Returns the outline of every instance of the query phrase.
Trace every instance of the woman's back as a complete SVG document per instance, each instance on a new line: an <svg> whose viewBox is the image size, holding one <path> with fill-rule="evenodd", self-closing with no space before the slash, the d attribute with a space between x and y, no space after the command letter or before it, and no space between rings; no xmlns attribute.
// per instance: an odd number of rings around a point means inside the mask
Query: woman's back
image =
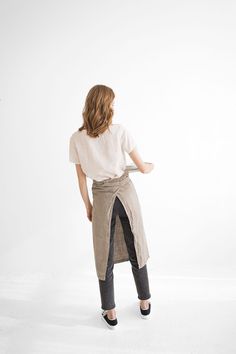
<svg viewBox="0 0 236 354"><path fill-rule="evenodd" d="M120 177L123 174L126 167L126 159L125 152L129 153L136 147L136 143L129 131L121 124L115 123L117 124L112 123L107 130L98 137L95 138L88 135L86 130L78 131L74 132L70 137L69 154L69 161L73 163L80 164L82 169L87 176L94 180L99 181L110 178Z"/></svg>

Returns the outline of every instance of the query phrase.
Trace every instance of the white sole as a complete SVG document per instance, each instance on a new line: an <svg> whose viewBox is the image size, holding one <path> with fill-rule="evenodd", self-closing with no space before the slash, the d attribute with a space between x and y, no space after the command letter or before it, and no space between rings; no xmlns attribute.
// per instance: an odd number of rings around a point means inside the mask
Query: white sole
<svg viewBox="0 0 236 354"><path fill-rule="evenodd" d="M148 315L142 315L140 312L140 315L142 319L146 319L146 320L150 319L151 315L150 314Z"/></svg>
<svg viewBox="0 0 236 354"><path fill-rule="evenodd" d="M151 313L147 315L143 315L140 310L140 303L138 303L138 308L139 314L141 318L147 320L151 318Z"/></svg>

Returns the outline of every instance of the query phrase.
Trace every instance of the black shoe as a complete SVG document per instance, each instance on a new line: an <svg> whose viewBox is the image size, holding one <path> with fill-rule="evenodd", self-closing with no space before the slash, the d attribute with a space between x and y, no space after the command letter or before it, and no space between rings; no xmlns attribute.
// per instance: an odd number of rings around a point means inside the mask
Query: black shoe
<svg viewBox="0 0 236 354"><path fill-rule="evenodd" d="M149 302L149 308L144 310L144 309L141 308L140 303L139 301L139 306L141 318L145 319L149 319L150 318L151 308L151 302Z"/></svg>
<svg viewBox="0 0 236 354"><path fill-rule="evenodd" d="M108 328L113 329L115 329L118 323L117 317L116 319L112 319L112 320L108 318L107 314L107 310L102 310L101 317L108 327Z"/></svg>

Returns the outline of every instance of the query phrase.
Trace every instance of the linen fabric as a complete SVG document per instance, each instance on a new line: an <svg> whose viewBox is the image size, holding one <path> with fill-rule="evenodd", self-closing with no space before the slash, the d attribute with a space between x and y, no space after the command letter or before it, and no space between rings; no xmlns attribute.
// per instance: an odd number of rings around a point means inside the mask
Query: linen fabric
<svg viewBox="0 0 236 354"><path fill-rule="evenodd" d="M94 138L89 136L85 130L75 132L71 135L69 145L69 161L76 164L81 164L81 168L87 176L93 180L100 181L110 178L120 177L124 172L127 164L125 152L129 153L137 146L135 140L128 129L121 124L115 123L117 124L112 123L107 130L98 137Z"/></svg>
<svg viewBox="0 0 236 354"><path fill-rule="evenodd" d="M146 263L148 258L150 257L144 228L141 208L137 193L133 183L129 176L129 172L127 170L119 177L98 181L93 180L92 188L93 198L92 228L95 265L98 279L105 280L109 253L110 239L110 232L112 213L115 200L117 195L123 205L126 213L129 219L130 226L134 237L134 245L137 258L138 268L142 268ZM126 244L122 225L119 217L117 213L115 225L114 240L114 250L113 259L114 263L124 262L129 260L129 255Z"/></svg>

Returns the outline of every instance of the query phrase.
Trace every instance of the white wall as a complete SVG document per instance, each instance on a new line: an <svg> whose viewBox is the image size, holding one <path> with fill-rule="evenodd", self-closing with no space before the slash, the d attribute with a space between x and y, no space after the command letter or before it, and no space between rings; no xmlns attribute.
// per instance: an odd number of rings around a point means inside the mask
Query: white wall
<svg viewBox="0 0 236 354"><path fill-rule="evenodd" d="M236 3L228 0L214 1L74 1L10 1L0 4L1 50L0 111L1 115L0 138L1 169L0 184L1 206L0 273L63 272L83 272L86 268L95 273L92 243L92 227L86 216L85 210L79 191L74 166L68 161L68 143L70 135L82 124L82 109L87 92L94 84L105 84L113 88L116 94L114 121L123 123L132 131L144 160L155 163L155 169L150 175L130 174L139 195L151 254L148 267L158 274L236 276L235 247L235 199L236 195L235 180L235 119L236 63L235 21ZM116 269L127 271L129 264L119 264Z"/></svg>

